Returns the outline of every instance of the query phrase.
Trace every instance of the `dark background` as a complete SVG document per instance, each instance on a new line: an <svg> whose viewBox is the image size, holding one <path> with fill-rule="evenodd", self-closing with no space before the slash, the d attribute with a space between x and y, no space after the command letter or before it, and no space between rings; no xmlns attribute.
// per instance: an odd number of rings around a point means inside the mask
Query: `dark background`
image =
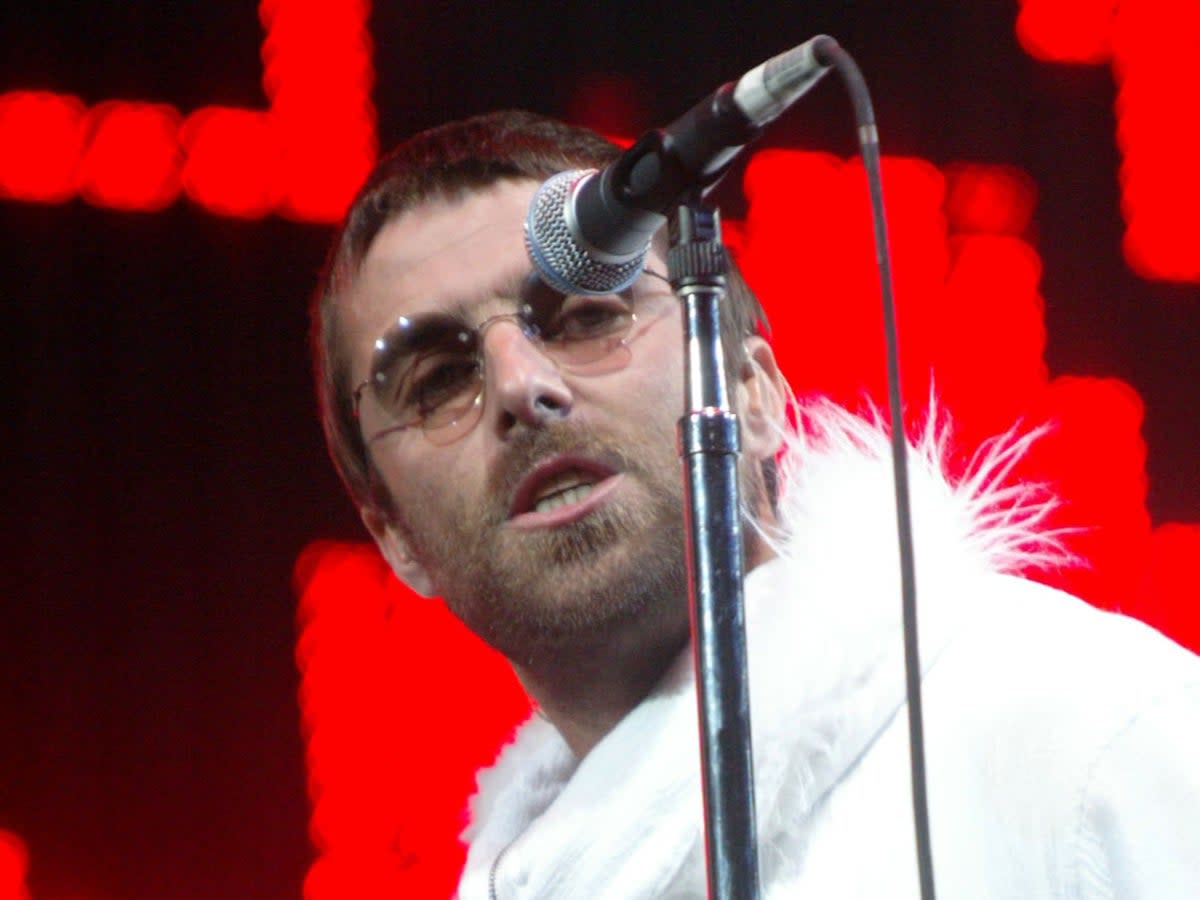
<svg viewBox="0 0 1200 900"><path fill-rule="evenodd" d="M0 827L17 831L30 846L35 900L196 900L297 898L310 853L297 703L291 565L313 537L361 537L361 529L325 458L310 398L304 308L331 229L276 220L242 221L214 217L181 200L162 214L118 213L71 202L54 207L0 202L0 311L5 415L0 660ZM1129 381L1146 401L1150 510L1155 521L1200 521L1200 493L1194 455L1200 439L1193 402L1200 372L1200 288L1140 280L1121 263L1111 69L1040 64L1023 53L1013 35L1016 3L711 2L663 3L527 2L505 15L498 4L377 2L371 18L381 147L449 118L509 105L580 118L584 85L609 78L628 105L626 134L670 120L718 84L819 31L832 34L855 55L872 85L885 153L1015 164L1031 174L1040 188L1036 245L1043 259L1050 373L1113 375ZM42 88L78 94L89 105L112 97L167 101L185 112L210 102L261 108L260 29L254 4L22 2L0 11L0 90ZM844 95L831 78L783 120L770 142L851 154L853 131Z"/></svg>

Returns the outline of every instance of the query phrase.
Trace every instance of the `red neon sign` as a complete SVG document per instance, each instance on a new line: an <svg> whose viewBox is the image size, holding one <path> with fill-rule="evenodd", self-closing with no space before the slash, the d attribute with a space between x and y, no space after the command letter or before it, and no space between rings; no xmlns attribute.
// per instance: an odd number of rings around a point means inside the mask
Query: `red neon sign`
<svg viewBox="0 0 1200 900"><path fill-rule="evenodd" d="M55 204L77 195L95 205L117 209L155 211L172 204L182 192L211 213L256 218L273 212L297 220L336 221L376 157L375 116L370 94L373 79L365 0L261 0L258 13L265 29L263 86L269 104L266 111L209 106L185 116L170 105L113 99L88 108L75 96L26 89L0 95L0 197Z"/></svg>

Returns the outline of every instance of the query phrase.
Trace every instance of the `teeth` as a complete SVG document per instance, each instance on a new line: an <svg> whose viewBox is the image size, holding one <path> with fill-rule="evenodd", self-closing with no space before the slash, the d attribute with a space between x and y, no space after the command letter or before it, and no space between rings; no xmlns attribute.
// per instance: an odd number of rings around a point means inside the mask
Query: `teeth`
<svg viewBox="0 0 1200 900"><path fill-rule="evenodd" d="M589 495L593 489L594 485L588 484L580 484L539 499L534 506L536 512L546 512L565 505L579 502Z"/></svg>

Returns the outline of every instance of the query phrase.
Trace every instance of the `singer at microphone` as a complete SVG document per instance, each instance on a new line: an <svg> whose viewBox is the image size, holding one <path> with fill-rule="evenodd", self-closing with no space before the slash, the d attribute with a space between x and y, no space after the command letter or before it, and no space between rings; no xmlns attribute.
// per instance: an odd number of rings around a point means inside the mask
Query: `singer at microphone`
<svg viewBox="0 0 1200 900"><path fill-rule="evenodd" d="M706 896L696 696L691 667L683 492L674 438L684 384L681 316L654 233L677 194L705 189L768 116L791 101L774 97L776 68L766 65L627 152L588 131L525 112L499 112L416 134L378 163L347 213L315 295L313 352L321 417L330 452L366 528L396 576L418 593L439 597L468 628L507 658L537 709L479 780L463 839L469 847L457 894L461 900L652 900ZM942 898L1185 898L1200 886L1200 660L1148 628L1013 574L1062 558L1055 536L1039 532L1041 493L1004 479L1029 438L1008 437L965 478L943 471L941 433L931 428L912 465L934 876ZM750 691L761 891L769 899L917 897L890 457L884 428L819 398L794 399L765 338L763 310L734 265L720 316L740 434ZM801 92L822 72L820 39L792 58ZM554 287L528 303L521 295L534 270ZM418 723L419 741L446 739ZM477 712L468 705L454 712L468 723Z"/></svg>

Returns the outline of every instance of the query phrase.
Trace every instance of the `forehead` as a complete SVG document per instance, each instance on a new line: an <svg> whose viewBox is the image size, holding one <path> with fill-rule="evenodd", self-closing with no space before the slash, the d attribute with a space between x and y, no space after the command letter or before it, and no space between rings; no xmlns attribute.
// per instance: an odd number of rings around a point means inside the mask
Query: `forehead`
<svg viewBox="0 0 1200 900"><path fill-rule="evenodd" d="M435 200L418 206L385 225L373 241L348 292L341 298L339 315L353 366L358 369L372 342L401 315L480 304L498 296L513 296L513 287L530 270L523 242L523 222L537 183L531 180L508 180L461 198Z"/></svg>

